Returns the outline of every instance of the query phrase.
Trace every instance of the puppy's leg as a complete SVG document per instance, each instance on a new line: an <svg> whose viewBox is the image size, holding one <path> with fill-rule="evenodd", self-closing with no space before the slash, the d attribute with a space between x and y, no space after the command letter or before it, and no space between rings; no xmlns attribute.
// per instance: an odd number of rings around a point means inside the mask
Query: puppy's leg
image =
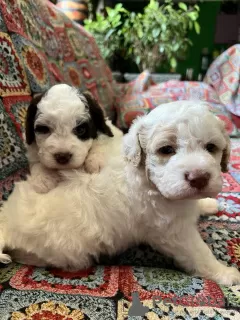
<svg viewBox="0 0 240 320"><path fill-rule="evenodd" d="M10 256L11 255L5 254L3 252L4 248L6 247L6 243L5 243L3 230L2 228L4 227L3 220L3 216L2 216L0 220L1 227L0 228L0 263L7 264L12 262L12 260ZM0 210L0 215L3 215L3 211L2 213Z"/></svg>
<svg viewBox="0 0 240 320"><path fill-rule="evenodd" d="M180 233L176 231L175 237L171 230L170 231L172 238L165 240L165 245L157 245L158 249L163 251L167 254L173 257L187 272L192 273L197 276L200 276L217 282L223 285L229 285L240 284L240 273L236 268L232 267L228 267L219 262L215 257L208 246L205 244L197 230L193 226L189 226L182 229Z"/></svg>
<svg viewBox="0 0 240 320"><path fill-rule="evenodd" d="M4 241L1 235L0 236L0 263L7 264L11 263L12 261L11 257L9 256L11 255L5 254L3 252L5 245Z"/></svg>
<svg viewBox="0 0 240 320"><path fill-rule="evenodd" d="M55 188L57 185L60 179L57 171L47 169L40 164L41 163L35 163L31 168L31 174L28 178L29 181L32 186L37 193L46 193Z"/></svg>
<svg viewBox="0 0 240 320"><path fill-rule="evenodd" d="M200 210L200 214L204 216L205 215L213 215L217 213L218 211L218 203L216 199L210 198L206 198L198 201L198 203Z"/></svg>
<svg viewBox="0 0 240 320"><path fill-rule="evenodd" d="M101 170L105 165L105 159L104 148L101 142L96 141L96 143L94 140L93 145L89 152L84 165L86 172L91 173L97 173L101 171Z"/></svg>
<svg viewBox="0 0 240 320"><path fill-rule="evenodd" d="M35 266L36 267L46 267L47 265L45 261L37 257L38 256L34 254L29 252L25 252L22 250L15 250L11 251L12 260L22 264Z"/></svg>

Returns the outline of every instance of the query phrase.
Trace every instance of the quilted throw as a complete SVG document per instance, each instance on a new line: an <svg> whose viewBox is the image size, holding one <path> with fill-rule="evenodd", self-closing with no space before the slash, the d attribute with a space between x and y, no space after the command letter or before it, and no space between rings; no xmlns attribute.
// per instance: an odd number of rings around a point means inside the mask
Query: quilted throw
<svg viewBox="0 0 240 320"><path fill-rule="evenodd" d="M208 71L204 80L207 83L216 91L220 101L229 111L238 116L240 116L240 44L236 44L238 45L233 46L226 51L222 54L213 62Z"/></svg>

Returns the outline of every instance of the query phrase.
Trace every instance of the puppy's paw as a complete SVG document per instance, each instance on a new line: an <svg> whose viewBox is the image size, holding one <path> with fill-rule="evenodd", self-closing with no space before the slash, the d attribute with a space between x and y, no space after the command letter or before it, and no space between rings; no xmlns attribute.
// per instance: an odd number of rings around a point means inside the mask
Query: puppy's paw
<svg viewBox="0 0 240 320"><path fill-rule="evenodd" d="M205 198L207 199L203 199L199 200L199 204L201 209L201 215L213 215L217 213L218 211L218 203L216 199L210 198Z"/></svg>
<svg viewBox="0 0 240 320"><path fill-rule="evenodd" d="M1 253L0 256L0 263L4 264L8 264L12 262L12 261L11 257L7 254L5 254Z"/></svg>
<svg viewBox="0 0 240 320"><path fill-rule="evenodd" d="M57 180L53 179L52 180L49 176L48 178L38 179L30 179L30 182L34 189L37 193L41 193L42 194L47 193L56 187L58 183Z"/></svg>
<svg viewBox="0 0 240 320"><path fill-rule="evenodd" d="M212 280L213 280L219 283L219 284L229 286L236 285L240 284L240 273L236 268L232 267L223 267L221 271L219 272L218 273L216 269L216 276L214 276Z"/></svg>
<svg viewBox="0 0 240 320"><path fill-rule="evenodd" d="M87 158L84 165L86 172L91 174L94 173L99 173L104 166L105 164L104 157L102 155L98 154L94 155L93 153L91 156L87 157Z"/></svg>

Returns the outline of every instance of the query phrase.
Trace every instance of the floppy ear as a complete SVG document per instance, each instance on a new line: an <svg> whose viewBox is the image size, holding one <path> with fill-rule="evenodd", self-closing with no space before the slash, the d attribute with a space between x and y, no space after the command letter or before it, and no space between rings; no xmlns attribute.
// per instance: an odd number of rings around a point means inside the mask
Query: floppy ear
<svg viewBox="0 0 240 320"><path fill-rule="evenodd" d="M230 157L231 149L230 139L228 135L227 136L227 132L225 138L227 143L226 147L223 151L221 162L221 171L225 173L228 172L228 165Z"/></svg>
<svg viewBox="0 0 240 320"><path fill-rule="evenodd" d="M35 138L34 125L35 120L37 111L37 105L40 101L44 95L45 93L34 95L31 102L28 108L25 123L25 136L27 144L30 145L34 142L35 142Z"/></svg>
<svg viewBox="0 0 240 320"><path fill-rule="evenodd" d="M139 139L139 134L142 128L142 118L137 118L131 126L128 133L123 137L123 148L125 159L134 166L138 167L141 161L142 155L142 150Z"/></svg>
<svg viewBox="0 0 240 320"><path fill-rule="evenodd" d="M222 157L220 165L221 165L221 171L224 173L228 172L228 165L230 157L231 149L231 142L229 136L229 135L227 132L225 123L221 119L217 117L217 118L219 121L221 128L221 130L224 136L226 142L226 146L224 150L223 151Z"/></svg>
<svg viewBox="0 0 240 320"><path fill-rule="evenodd" d="M110 137L112 137L114 136L111 130L107 125L105 121L104 113L102 109L97 101L92 95L90 92L87 91L82 93L86 100L88 105L90 114L95 126L97 130L97 131L101 132L106 135Z"/></svg>

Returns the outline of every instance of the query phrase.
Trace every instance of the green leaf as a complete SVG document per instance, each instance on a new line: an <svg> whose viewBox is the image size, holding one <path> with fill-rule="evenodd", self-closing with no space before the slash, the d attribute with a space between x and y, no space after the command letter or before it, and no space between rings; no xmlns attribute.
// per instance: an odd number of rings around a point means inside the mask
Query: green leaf
<svg viewBox="0 0 240 320"><path fill-rule="evenodd" d="M175 58L173 56L170 60L170 63L171 67L175 69L177 65L177 62Z"/></svg>
<svg viewBox="0 0 240 320"><path fill-rule="evenodd" d="M197 34L200 34L200 26L198 22L196 21L194 21L194 27Z"/></svg>
<svg viewBox="0 0 240 320"><path fill-rule="evenodd" d="M138 33L138 37L141 38L143 37L143 33L142 29L140 29L136 32Z"/></svg>
<svg viewBox="0 0 240 320"><path fill-rule="evenodd" d="M150 2L148 6L145 8L149 8L152 9L157 10L159 6L157 1L155 0L150 0Z"/></svg>
<svg viewBox="0 0 240 320"><path fill-rule="evenodd" d="M110 29L107 33L105 37L105 41L108 40L115 30L114 29Z"/></svg>
<svg viewBox="0 0 240 320"><path fill-rule="evenodd" d="M110 7L106 7L106 11L108 15L110 13L112 9ZM97 15L101 15L99 14L97 13Z"/></svg>
<svg viewBox="0 0 240 320"><path fill-rule="evenodd" d="M175 43L173 46L173 51L177 51L178 50L180 46L179 43Z"/></svg>
<svg viewBox="0 0 240 320"><path fill-rule="evenodd" d="M165 23L164 22L161 26L163 31L166 31L167 27Z"/></svg>
<svg viewBox="0 0 240 320"><path fill-rule="evenodd" d="M165 49L164 48L163 46L159 46L159 52L162 53L163 53Z"/></svg>
<svg viewBox="0 0 240 320"><path fill-rule="evenodd" d="M198 11L200 11L200 9L198 5L194 5L194 8Z"/></svg>
<svg viewBox="0 0 240 320"><path fill-rule="evenodd" d="M180 8L185 11L187 11L187 9L188 9L186 4L182 2L181 2L178 4L179 8Z"/></svg>
<svg viewBox="0 0 240 320"><path fill-rule="evenodd" d="M190 20L194 20L193 21L197 20L198 16L198 13L196 12L190 12L186 14L192 19Z"/></svg>
<svg viewBox="0 0 240 320"><path fill-rule="evenodd" d="M139 65L141 60L140 56L137 56L135 62L136 60L136 64Z"/></svg>
<svg viewBox="0 0 240 320"><path fill-rule="evenodd" d="M118 10L123 7L122 3L118 3L115 7L116 10Z"/></svg>
<svg viewBox="0 0 240 320"><path fill-rule="evenodd" d="M158 28L156 28L152 30L152 35L155 39L156 38L158 37L160 33L160 29Z"/></svg>

